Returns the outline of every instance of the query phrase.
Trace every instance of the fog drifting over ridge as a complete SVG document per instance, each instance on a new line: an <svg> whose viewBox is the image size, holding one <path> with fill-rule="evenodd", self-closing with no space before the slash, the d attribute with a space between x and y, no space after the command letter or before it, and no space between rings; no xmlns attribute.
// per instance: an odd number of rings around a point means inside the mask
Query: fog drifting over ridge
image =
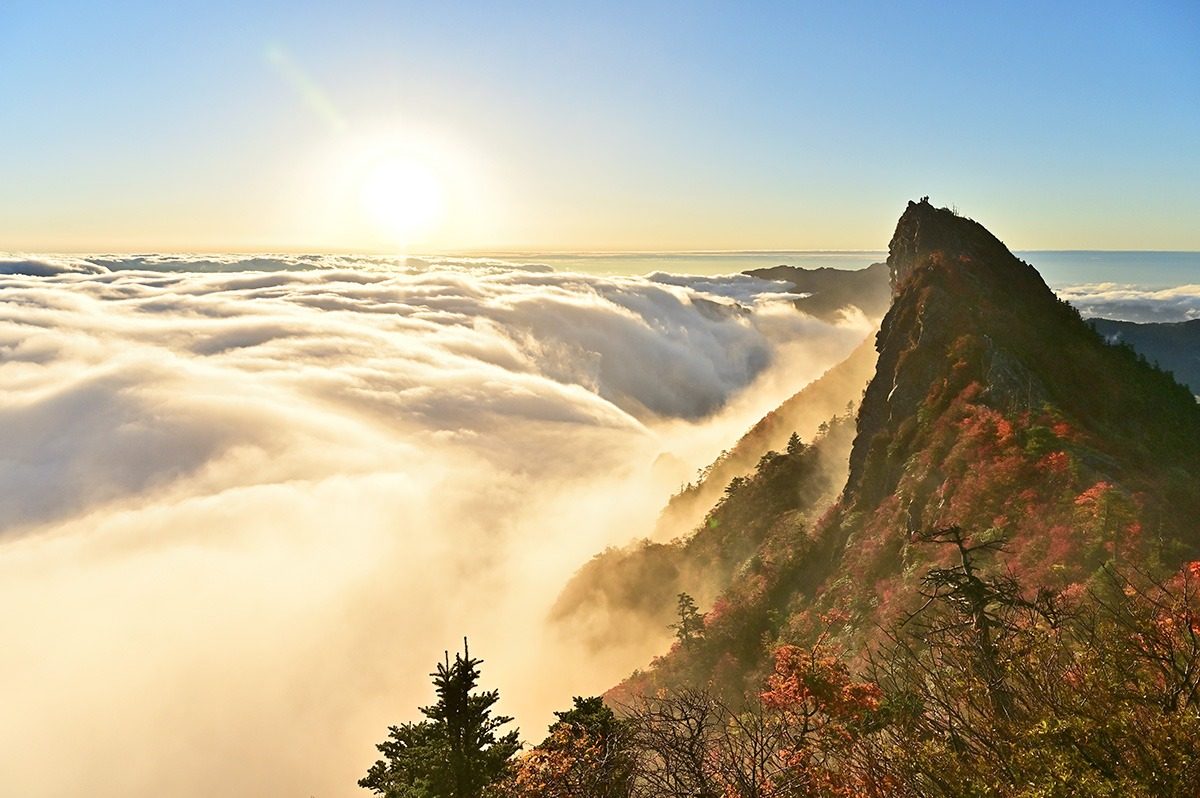
<svg viewBox="0 0 1200 798"><path fill-rule="evenodd" d="M648 533L666 497L769 408L846 355L872 328L862 317L833 326L798 314L781 285L745 277L600 277L483 261L388 263L379 259L140 256L133 258L11 258L0 262L0 548L0 618L3 769L0 794L351 796L388 724L410 719L430 697L426 672L465 633L485 660L485 682L502 689L502 709L519 717L526 738L539 739L551 710L565 707L572 693L599 691L640 661L617 651L609 662L559 647L541 631L544 612L575 568L602 547Z"/></svg>
<svg viewBox="0 0 1200 798"><path fill-rule="evenodd" d="M1136 285L1110 282L1066 286L1055 289L1059 296L1073 305L1086 317L1095 317L1142 323L1155 322L1181 322L1200 318L1200 284L1190 284L1164 288L1148 288Z"/></svg>

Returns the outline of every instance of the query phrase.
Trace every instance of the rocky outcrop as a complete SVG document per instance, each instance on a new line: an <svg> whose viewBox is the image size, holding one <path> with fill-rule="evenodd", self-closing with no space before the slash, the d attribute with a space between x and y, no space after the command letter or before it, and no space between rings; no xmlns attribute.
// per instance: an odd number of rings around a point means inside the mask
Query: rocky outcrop
<svg viewBox="0 0 1200 798"><path fill-rule="evenodd" d="M844 499L859 507L871 507L893 494L910 458L929 445L928 432L952 399L972 383L979 386L983 403L1005 414L1031 413L1048 406L1105 443L1106 455L1133 471L1170 460L1190 470L1200 467L1197 447L1179 445L1180 436L1200 440L1200 416L1188 391L1126 350L1110 346L1069 306L1058 299L1033 267L1017 258L981 224L924 201L910 202L899 220L889 247L888 265L894 300L877 336L878 364L861 406Z"/></svg>

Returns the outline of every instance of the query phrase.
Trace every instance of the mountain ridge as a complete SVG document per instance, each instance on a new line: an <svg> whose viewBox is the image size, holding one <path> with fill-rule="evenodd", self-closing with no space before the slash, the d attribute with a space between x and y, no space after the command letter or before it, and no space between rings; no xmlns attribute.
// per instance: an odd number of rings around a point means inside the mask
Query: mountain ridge
<svg viewBox="0 0 1200 798"><path fill-rule="evenodd" d="M1129 345L1139 354L1158 366L1171 372L1176 379L1190 388L1196 395L1200 396L1200 319L1174 322L1137 322L1116 320L1105 318L1091 318L1087 321L1110 343Z"/></svg>
<svg viewBox="0 0 1200 798"><path fill-rule="evenodd" d="M882 322L876 345L880 352L876 374L867 388L859 418L859 432L851 456L847 495L862 493L865 501L879 500L896 485L906 447L914 446L918 415L940 409L952 391L978 381L983 402L1003 413L1031 412L1049 403L1075 420L1101 427L1105 440L1096 442L1144 464L1162 457L1164 450L1194 469L1200 468L1200 457L1192 446L1177 447L1177 440L1200 437L1200 415L1191 396L1168 375L1105 343L1074 309L1056 297L1033 267L1016 258L980 224L924 202L910 204L898 222L888 261L896 300ZM1124 440L1149 438L1155 452L1130 451Z"/></svg>
<svg viewBox="0 0 1200 798"><path fill-rule="evenodd" d="M827 321L837 321L851 308L856 308L870 319L878 319L887 311L891 298L888 283L888 269L885 263L876 263L862 269L846 270L829 267L806 268L784 265L750 270L743 273L762 279L783 281L792 285L794 291L803 295L792 303L802 312Z"/></svg>
<svg viewBox="0 0 1200 798"><path fill-rule="evenodd" d="M759 475L723 501L727 515L759 518L755 524L770 531L736 571L737 577L710 607L703 642L677 647L615 690L615 696L652 692L674 684L717 683L734 696L754 687L767 666L768 652L779 645L811 643L818 636L842 641L849 650L863 650L877 631L912 609L919 596L920 574L941 556L913 539L919 531L951 525L1011 543L994 566L1031 584L1059 590L1084 581L1107 561L1179 562L1197 550L1200 512L1200 411L1190 391L1125 348L1110 346L1026 264L980 224L924 202L910 202L897 224L887 259L894 299L875 340L879 359L856 418L847 480L840 499L818 520L774 515L751 488Z"/></svg>

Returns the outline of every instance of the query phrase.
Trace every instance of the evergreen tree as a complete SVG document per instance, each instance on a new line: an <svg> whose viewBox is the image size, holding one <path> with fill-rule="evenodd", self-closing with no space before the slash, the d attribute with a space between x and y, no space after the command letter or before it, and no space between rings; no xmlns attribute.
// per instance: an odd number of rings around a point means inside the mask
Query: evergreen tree
<svg viewBox="0 0 1200 798"><path fill-rule="evenodd" d="M669 626L675 631L677 639L683 644L688 644L702 635L704 627L704 616L698 612L698 608L693 598L688 593L679 593L677 605L678 622Z"/></svg>
<svg viewBox="0 0 1200 798"><path fill-rule="evenodd" d="M428 720L389 727L389 739L376 746L385 757L374 764L358 785L388 798L480 798L486 788L503 777L520 746L516 730L498 736L498 730L513 720L509 717L491 714L499 695L497 690L476 692L482 661L471 657L464 638L464 652L451 663L448 654L432 676L437 695L437 703L420 709Z"/></svg>
<svg viewBox="0 0 1200 798"><path fill-rule="evenodd" d="M519 760L512 779L500 792L506 798L629 798L633 793L636 762L627 722L619 719L600 697L575 697L572 709L555 713L557 719L550 727L548 737Z"/></svg>
<svg viewBox="0 0 1200 798"><path fill-rule="evenodd" d="M797 432L793 432L789 438L786 449L787 454L795 456L803 452L804 448L804 445Z"/></svg>

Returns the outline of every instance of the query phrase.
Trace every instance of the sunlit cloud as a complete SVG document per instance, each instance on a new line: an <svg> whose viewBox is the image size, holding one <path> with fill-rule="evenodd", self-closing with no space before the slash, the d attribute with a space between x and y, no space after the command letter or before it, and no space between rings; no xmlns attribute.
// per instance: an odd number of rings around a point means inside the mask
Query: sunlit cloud
<svg viewBox="0 0 1200 798"><path fill-rule="evenodd" d="M749 278L603 277L479 260L213 255L9 258L0 267L0 511L0 602L22 610L0 616L0 696L10 722L0 727L0 746L10 753L0 781L2 794L351 795L383 730L429 700L425 674L442 649L466 633L489 659L488 674L531 735L574 693L602 690L647 653L615 652L607 659L562 648L539 624L557 591L579 564L604 547L650 533L666 496L770 407L845 355L870 329L864 321L830 325L795 313L783 286Z"/></svg>
<svg viewBox="0 0 1200 798"><path fill-rule="evenodd" d="M1071 303L1086 317L1099 317L1117 320L1140 322L1175 322L1200 318L1200 285L1184 285L1163 289L1146 289L1135 285L1112 283L1097 283L1062 287L1055 290L1059 296Z"/></svg>
<svg viewBox="0 0 1200 798"><path fill-rule="evenodd" d="M99 274L108 270L104 267L83 259L67 257L50 258L40 257L23 258L19 257L0 257L0 275L39 277L47 277L66 274Z"/></svg>

